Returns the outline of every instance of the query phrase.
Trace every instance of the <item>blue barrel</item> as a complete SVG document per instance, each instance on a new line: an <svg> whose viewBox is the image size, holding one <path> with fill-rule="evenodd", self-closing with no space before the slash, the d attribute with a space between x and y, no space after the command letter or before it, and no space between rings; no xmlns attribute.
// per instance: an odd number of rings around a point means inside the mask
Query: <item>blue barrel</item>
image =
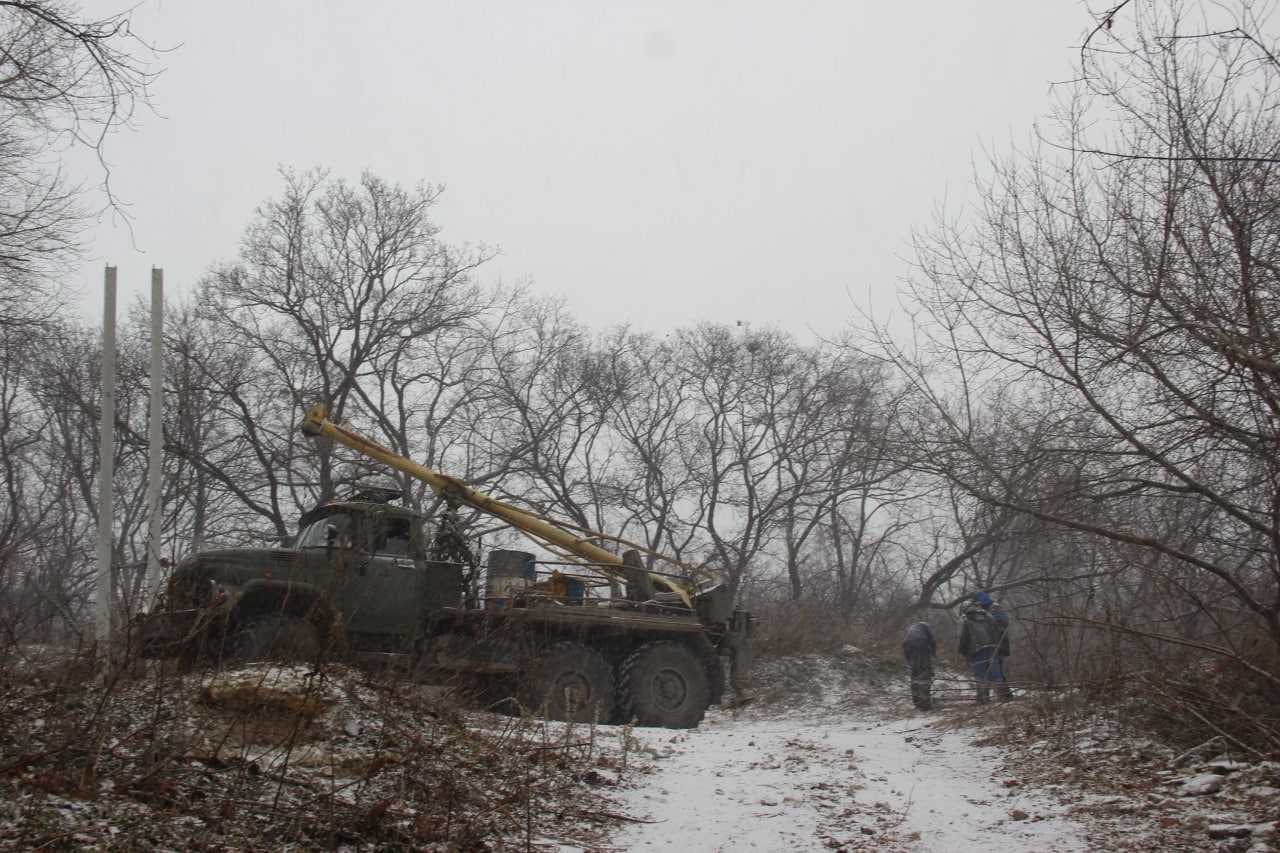
<svg viewBox="0 0 1280 853"><path fill-rule="evenodd" d="M563 579L566 589L566 603L570 605L583 605L585 597L586 587L585 581L576 578L564 577Z"/></svg>

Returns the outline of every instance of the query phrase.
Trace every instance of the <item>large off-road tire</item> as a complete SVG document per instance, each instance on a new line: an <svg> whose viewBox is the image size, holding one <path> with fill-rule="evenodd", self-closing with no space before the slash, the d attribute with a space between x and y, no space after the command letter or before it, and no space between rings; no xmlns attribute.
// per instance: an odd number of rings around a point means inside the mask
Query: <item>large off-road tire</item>
<svg viewBox="0 0 1280 853"><path fill-rule="evenodd" d="M570 722L604 722L615 701L612 668L599 652L576 643L560 643L551 647L539 657L521 680L518 699L526 711L554 720Z"/></svg>
<svg viewBox="0 0 1280 853"><path fill-rule="evenodd" d="M264 661L293 662L312 662L317 660L322 650L322 636L316 625L301 618L276 614L270 614L254 618L242 624L231 640L228 657L233 661L242 663Z"/></svg>
<svg viewBox="0 0 1280 853"><path fill-rule="evenodd" d="M620 707L624 718L635 720L639 725L670 728L693 728L702 720L710 701L710 690L705 663L699 660L689 648L677 642L663 641L641 646L625 660L619 672L621 699Z"/></svg>

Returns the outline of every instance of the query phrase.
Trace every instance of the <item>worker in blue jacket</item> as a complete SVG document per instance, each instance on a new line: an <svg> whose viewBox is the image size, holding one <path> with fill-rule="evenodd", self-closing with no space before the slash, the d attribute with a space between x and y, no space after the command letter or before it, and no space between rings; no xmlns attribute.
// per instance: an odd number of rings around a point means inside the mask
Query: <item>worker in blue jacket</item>
<svg viewBox="0 0 1280 853"><path fill-rule="evenodd" d="M972 595L972 603L966 610L957 628L958 651L969 663L975 680L978 703L989 702L991 686L995 687L997 698L1002 702L1012 700L1012 692L1005 677L1003 660L1011 654L1009 639L1009 619L1007 614L986 591L979 590Z"/></svg>

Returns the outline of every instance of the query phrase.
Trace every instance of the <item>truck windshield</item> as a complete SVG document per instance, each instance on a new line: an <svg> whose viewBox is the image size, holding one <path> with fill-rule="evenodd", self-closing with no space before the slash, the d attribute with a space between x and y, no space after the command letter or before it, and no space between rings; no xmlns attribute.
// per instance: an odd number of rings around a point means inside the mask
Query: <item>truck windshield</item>
<svg viewBox="0 0 1280 853"><path fill-rule="evenodd" d="M346 538L346 531L349 525L349 516L339 513L317 519L301 531L297 539L297 548L316 547L324 547L330 544L328 531L330 527L336 528L337 534L332 543L336 546L342 545Z"/></svg>

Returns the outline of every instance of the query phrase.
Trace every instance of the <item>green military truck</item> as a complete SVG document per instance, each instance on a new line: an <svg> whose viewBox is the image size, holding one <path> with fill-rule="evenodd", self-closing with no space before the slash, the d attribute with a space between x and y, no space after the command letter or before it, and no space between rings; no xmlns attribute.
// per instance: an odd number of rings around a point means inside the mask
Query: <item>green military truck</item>
<svg viewBox="0 0 1280 853"><path fill-rule="evenodd" d="M560 522L496 500L328 422L324 406L316 406L301 425L308 435L330 439L430 484L446 505L428 537L428 518L392 503L396 493L376 489L312 509L301 518L296 536L287 547L209 550L191 555L176 565L158 607L141 619L140 640L144 658L176 658L185 666L268 660L375 659L403 661L418 675L443 680L462 678L497 690L524 710L562 720L616 722L675 728L695 727L724 694L726 665L737 672L745 668L751 618L734 607L726 588L705 571L646 551L636 544ZM470 544L458 534L457 513L469 508L502 520L563 560L540 566L531 552L503 550L489 553L483 594L479 593L478 565ZM671 571L657 572L645 554L665 563Z"/></svg>

